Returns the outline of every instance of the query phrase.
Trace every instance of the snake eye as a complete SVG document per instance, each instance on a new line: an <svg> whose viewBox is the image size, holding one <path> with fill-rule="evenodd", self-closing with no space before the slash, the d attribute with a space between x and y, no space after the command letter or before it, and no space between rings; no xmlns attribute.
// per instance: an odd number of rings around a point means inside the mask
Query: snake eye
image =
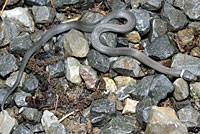
<svg viewBox="0 0 200 134"><path fill-rule="evenodd" d="M192 73L189 71L185 70L182 75L182 78L188 81L196 81L197 80L197 76L196 76Z"/></svg>

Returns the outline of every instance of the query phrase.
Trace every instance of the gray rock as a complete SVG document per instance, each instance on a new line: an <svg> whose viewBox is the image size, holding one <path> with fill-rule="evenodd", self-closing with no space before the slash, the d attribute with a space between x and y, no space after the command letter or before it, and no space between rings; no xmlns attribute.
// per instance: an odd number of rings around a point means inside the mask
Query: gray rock
<svg viewBox="0 0 200 134"><path fill-rule="evenodd" d="M65 65L65 76L67 79L68 80L73 83L76 84L80 84L82 80L81 79L79 72L80 64L78 60L72 57L69 57L64 61Z"/></svg>
<svg viewBox="0 0 200 134"><path fill-rule="evenodd" d="M188 134L188 131L186 126L179 121L174 110L168 107L162 107L152 106L150 110L148 122L145 132L145 134L160 134L164 133L169 134Z"/></svg>
<svg viewBox="0 0 200 134"><path fill-rule="evenodd" d="M64 47L66 52L71 55L77 57L85 57L89 51L89 46L87 41L84 37L84 35L80 32L76 30L73 29L71 30L66 34L65 35L63 43L64 43Z"/></svg>
<svg viewBox="0 0 200 134"><path fill-rule="evenodd" d="M126 9L127 5L123 2L119 0L115 0L110 4L112 9L117 10L122 9Z"/></svg>
<svg viewBox="0 0 200 134"><path fill-rule="evenodd" d="M179 110L188 105L192 105L190 100L188 99L183 101L178 102L177 100L176 104L176 108Z"/></svg>
<svg viewBox="0 0 200 134"><path fill-rule="evenodd" d="M46 129L46 134L69 134L69 133L63 124L59 123L53 123L49 126L51 127L48 127L47 131Z"/></svg>
<svg viewBox="0 0 200 134"><path fill-rule="evenodd" d="M164 0L140 0L141 7L147 10L153 11L158 10L161 8L161 2Z"/></svg>
<svg viewBox="0 0 200 134"><path fill-rule="evenodd" d="M172 40L171 42L167 35L163 35L163 36L158 37L151 43L145 47L145 51L148 56L153 58L157 60L163 60L173 56L177 51L177 50L173 45Z"/></svg>
<svg viewBox="0 0 200 134"><path fill-rule="evenodd" d="M30 96L32 95L21 90L18 90L18 91L14 93L13 98L15 102L18 107L24 107L28 106L28 103L26 101L26 97Z"/></svg>
<svg viewBox="0 0 200 134"><path fill-rule="evenodd" d="M45 6L50 5L50 0L24 0L24 2L28 5L33 6L34 5L41 6Z"/></svg>
<svg viewBox="0 0 200 134"><path fill-rule="evenodd" d="M24 82L23 87L23 91L30 93L34 93L34 91L38 88L39 82L37 78L33 75L29 75L31 76Z"/></svg>
<svg viewBox="0 0 200 134"><path fill-rule="evenodd" d="M1 85L0 86L0 105L2 105L2 102L4 98L9 91L10 88L5 86L5 87ZM7 100L6 99L5 105L9 105L13 102L12 95L10 95Z"/></svg>
<svg viewBox="0 0 200 134"><path fill-rule="evenodd" d="M188 28L194 28L194 29L196 33L196 34L200 34L200 22L198 21L193 21L195 22L191 22L188 24Z"/></svg>
<svg viewBox="0 0 200 134"><path fill-rule="evenodd" d="M174 2L174 0L163 0L166 2L170 4L173 4Z"/></svg>
<svg viewBox="0 0 200 134"><path fill-rule="evenodd" d="M130 1L132 9L137 9L140 5L140 0L130 0L131 2Z"/></svg>
<svg viewBox="0 0 200 134"><path fill-rule="evenodd" d="M120 101L122 101L127 98L130 97L130 93L134 91L135 89L135 87L131 86L125 86L118 88L116 92L115 93L117 97Z"/></svg>
<svg viewBox="0 0 200 134"><path fill-rule="evenodd" d="M83 1L77 0L53 0L53 1L55 8L63 8L67 6L65 5L71 5L76 4L81 2Z"/></svg>
<svg viewBox="0 0 200 134"><path fill-rule="evenodd" d="M32 42L30 36L30 34L28 33L21 33L21 34L11 41L9 47L10 47L10 51L14 54L17 54L21 56L24 56L25 52L32 46Z"/></svg>
<svg viewBox="0 0 200 134"><path fill-rule="evenodd" d="M63 60L59 60L59 61L51 65L49 65L46 67L46 71L50 72L50 76L53 77L59 77L64 76L64 64Z"/></svg>
<svg viewBox="0 0 200 134"><path fill-rule="evenodd" d="M88 62L90 66L102 72L106 73L109 69L110 63L108 57L104 55L93 49L87 54L87 56Z"/></svg>
<svg viewBox="0 0 200 134"><path fill-rule="evenodd" d="M30 128L31 132L34 133L39 133L45 131L41 123L35 125L32 125Z"/></svg>
<svg viewBox="0 0 200 134"><path fill-rule="evenodd" d="M190 83L189 85L190 89L190 93L192 91L199 99L200 97L200 82L193 82L195 83Z"/></svg>
<svg viewBox="0 0 200 134"><path fill-rule="evenodd" d="M18 7L10 10L4 10L4 11L1 17L2 17L3 21L8 21L6 20L16 23L18 25L21 31L32 32L34 32L34 22L30 14L29 13L27 8Z"/></svg>
<svg viewBox="0 0 200 134"><path fill-rule="evenodd" d="M30 122L35 123L39 123L41 119L42 115L42 113L36 109L32 108L28 108L24 107L22 114L23 117Z"/></svg>
<svg viewBox="0 0 200 134"><path fill-rule="evenodd" d="M187 17L185 16L183 12L177 9L176 9L171 5L167 3L166 2L163 8L162 7L161 15L163 19L167 22L168 26L168 30L173 31L177 31L183 28L187 25L188 21Z"/></svg>
<svg viewBox="0 0 200 134"><path fill-rule="evenodd" d="M82 77L86 84L86 87L89 89L95 90L97 83L99 80L98 76L96 71L89 66L83 65L81 65L79 69L81 77Z"/></svg>
<svg viewBox="0 0 200 134"><path fill-rule="evenodd" d="M118 37L117 40L118 47L119 46L128 46L129 44L128 40L126 38L122 37Z"/></svg>
<svg viewBox="0 0 200 134"><path fill-rule="evenodd" d="M143 36L145 35L149 32L150 28L150 18L151 20L149 12L145 10L135 9L131 9L133 10L129 10L134 13L136 17L136 28L142 37Z"/></svg>
<svg viewBox="0 0 200 134"><path fill-rule="evenodd" d="M189 96L189 88L187 83L184 79L180 78L179 78L175 80L173 84L174 86L174 90L173 95L176 100L181 101L185 99Z"/></svg>
<svg viewBox="0 0 200 134"><path fill-rule="evenodd" d="M3 112L0 112L0 123L1 121L0 128L0 133L3 134L10 134L14 126L18 125L18 124L17 120L9 115L7 111L4 110L4 114Z"/></svg>
<svg viewBox="0 0 200 134"><path fill-rule="evenodd" d="M185 1L186 0L174 0L173 6L177 7L183 10L184 9Z"/></svg>
<svg viewBox="0 0 200 134"><path fill-rule="evenodd" d="M139 131L137 127L138 126L136 126L131 122L135 122L131 119L129 119L123 116L118 116L114 118L107 124L106 125L101 131L100 134L134 134L139 133Z"/></svg>
<svg viewBox="0 0 200 134"><path fill-rule="evenodd" d="M165 98L169 92L170 94L174 89L174 88L172 84L168 78L164 75L150 75L145 77L137 83L136 88L137 89L132 92L133 97L138 98L140 100L141 100L149 96L156 105L160 100L165 99Z"/></svg>
<svg viewBox="0 0 200 134"><path fill-rule="evenodd" d="M15 59L14 55L10 54L6 54L8 55L0 56L0 76L3 77L4 77L12 72L16 71L18 68L16 58Z"/></svg>
<svg viewBox="0 0 200 134"><path fill-rule="evenodd" d="M122 56L120 57L115 61L113 63L111 67L113 69L117 72L123 75L128 76L139 77L144 76L144 74L139 65L140 65L140 61L139 63L138 61L131 57L126 56Z"/></svg>
<svg viewBox="0 0 200 134"><path fill-rule="evenodd" d="M150 34L150 41L152 42L154 39L167 33L167 23L161 19L160 18L157 18L153 19L151 26L152 25L151 27Z"/></svg>
<svg viewBox="0 0 200 134"><path fill-rule="evenodd" d="M171 67L178 69L182 69L180 70L184 69L187 70L191 72L197 76L200 76L200 59L195 57L194 57L184 54L179 53L177 54L173 57Z"/></svg>
<svg viewBox="0 0 200 134"><path fill-rule="evenodd" d="M33 134L35 133L31 132L31 130L22 124L21 124L17 126L12 133L13 134Z"/></svg>
<svg viewBox="0 0 200 134"><path fill-rule="evenodd" d="M18 3L20 0L8 0L7 4L5 5L11 6Z"/></svg>
<svg viewBox="0 0 200 134"><path fill-rule="evenodd" d="M199 127L200 125L200 121L199 123L200 116L199 112L194 109L191 105L189 105L181 109L177 112L179 118L182 123L188 127Z"/></svg>
<svg viewBox="0 0 200 134"><path fill-rule="evenodd" d="M53 8L45 6L33 6L32 10L34 17L35 22L38 23L44 23L42 24L48 23L52 23L56 15L56 13Z"/></svg>
<svg viewBox="0 0 200 134"><path fill-rule="evenodd" d="M114 102L104 99L98 99L100 100L96 100L92 102L90 109L90 119L94 127L95 126L101 126L105 125L108 121L110 121L112 117L116 115L116 104Z"/></svg>
<svg viewBox="0 0 200 134"><path fill-rule="evenodd" d="M191 19L196 20L200 20L200 1L198 0L184 0L184 10L183 10L187 16Z"/></svg>

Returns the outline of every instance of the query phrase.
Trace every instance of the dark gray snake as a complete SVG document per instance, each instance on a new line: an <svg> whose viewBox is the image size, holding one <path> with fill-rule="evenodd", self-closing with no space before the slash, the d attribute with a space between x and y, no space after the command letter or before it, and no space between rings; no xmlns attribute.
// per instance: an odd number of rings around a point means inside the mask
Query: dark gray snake
<svg viewBox="0 0 200 134"><path fill-rule="evenodd" d="M181 77L189 81L196 81L197 77L188 71L186 70L178 70L171 68L166 67L153 60L138 50L132 48L124 47L116 48L112 48L105 46L101 43L99 38L102 33L110 31L113 32L121 33L125 33L130 31L135 27L136 21L135 15L131 12L126 10L117 10L106 15L100 22L94 24L84 23L86 22L77 21L61 24L57 25L57 26L50 29L43 35L39 41L28 50L24 56L23 60L19 69L19 73L18 74L17 79L13 86L10 90L5 96L2 103L1 108L2 112L4 110L4 106L5 102L10 95L16 89L20 82L25 68L27 63L29 59L34 53L40 49L42 45L46 43L49 39L55 35L62 33L71 29L75 29L80 30L86 32L92 32L91 38L92 40L92 46L98 51L104 54L111 56L118 56L122 55L131 56L139 61L156 70L162 73L170 75L176 77ZM115 19L113 18L123 18L127 20L127 22L123 25L116 24L112 24L108 23L111 19Z"/></svg>

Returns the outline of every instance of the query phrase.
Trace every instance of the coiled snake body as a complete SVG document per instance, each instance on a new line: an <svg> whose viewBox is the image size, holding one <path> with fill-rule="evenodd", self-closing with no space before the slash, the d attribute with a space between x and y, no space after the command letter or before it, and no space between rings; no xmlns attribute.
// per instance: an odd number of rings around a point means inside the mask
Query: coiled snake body
<svg viewBox="0 0 200 134"><path fill-rule="evenodd" d="M115 48L111 48L101 44L100 40L99 38L102 33L110 31L113 32L121 33L125 33L130 31L135 27L136 21L135 15L131 12L126 10L117 10L115 11L110 13L103 18L100 22L93 24L77 21L61 24L57 25L57 26L50 29L42 36L40 40L27 51L22 61L17 78L17 79L13 86L10 90L5 96L2 103L1 108L2 112L4 110L4 106L5 102L10 95L16 89L20 82L25 68L27 63L29 59L34 53L40 49L42 45L46 43L52 36L62 33L71 29L75 29L80 30L86 32L92 32L91 38L92 40L92 46L98 51L104 54L111 56L117 56L122 55L131 56L150 67L162 73L171 75L172 76L177 77L181 77L189 81L194 81L198 78L187 70L178 70L171 68L166 67L160 64L147 56L138 50L131 48L125 47ZM126 24L122 25L116 24L112 24L108 23L111 19L115 19L113 18L123 18L127 20Z"/></svg>

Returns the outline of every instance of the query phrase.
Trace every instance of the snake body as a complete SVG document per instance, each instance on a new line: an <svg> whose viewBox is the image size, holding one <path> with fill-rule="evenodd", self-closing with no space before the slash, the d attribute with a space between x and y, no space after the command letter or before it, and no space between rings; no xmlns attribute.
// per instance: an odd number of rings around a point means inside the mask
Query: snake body
<svg viewBox="0 0 200 134"><path fill-rule="evenodd" d="M178 70L166 67L153 60L138 50L137 50L130 48L124 47L116 48L112 48L102 45L99 38L102 33L110 31L120 33L125 33L130 31L135 27L136 21L135 15L131 12L126 10L117 10L115 11L110 13L105 16L102 20L98 22L93 24L80 21L75 21L67 23L60 24L50 29L42 36L40 40L33 45L25 54L18 72L17 78L14 84L7 94L5 96L2 102L1 108L2 112L4 109L4 105L8 97L12 94L19 84L21 80L22 76L22 75L30 57L37 51L41 48L42 45L46 43L49 39L55 35L65 32L71 29L75 29L86 32L92 32L92 44L95 49L104 54L111 56L115 56L124 55L131 56L143 63L156 70L162 73L171 75L175 77L182 77L187 80L192 81L198 79L193 74L186 70ZM114 24L107 23L111 20L116 18L123 18L127 20L126 24L122 25Z"/></svg>

